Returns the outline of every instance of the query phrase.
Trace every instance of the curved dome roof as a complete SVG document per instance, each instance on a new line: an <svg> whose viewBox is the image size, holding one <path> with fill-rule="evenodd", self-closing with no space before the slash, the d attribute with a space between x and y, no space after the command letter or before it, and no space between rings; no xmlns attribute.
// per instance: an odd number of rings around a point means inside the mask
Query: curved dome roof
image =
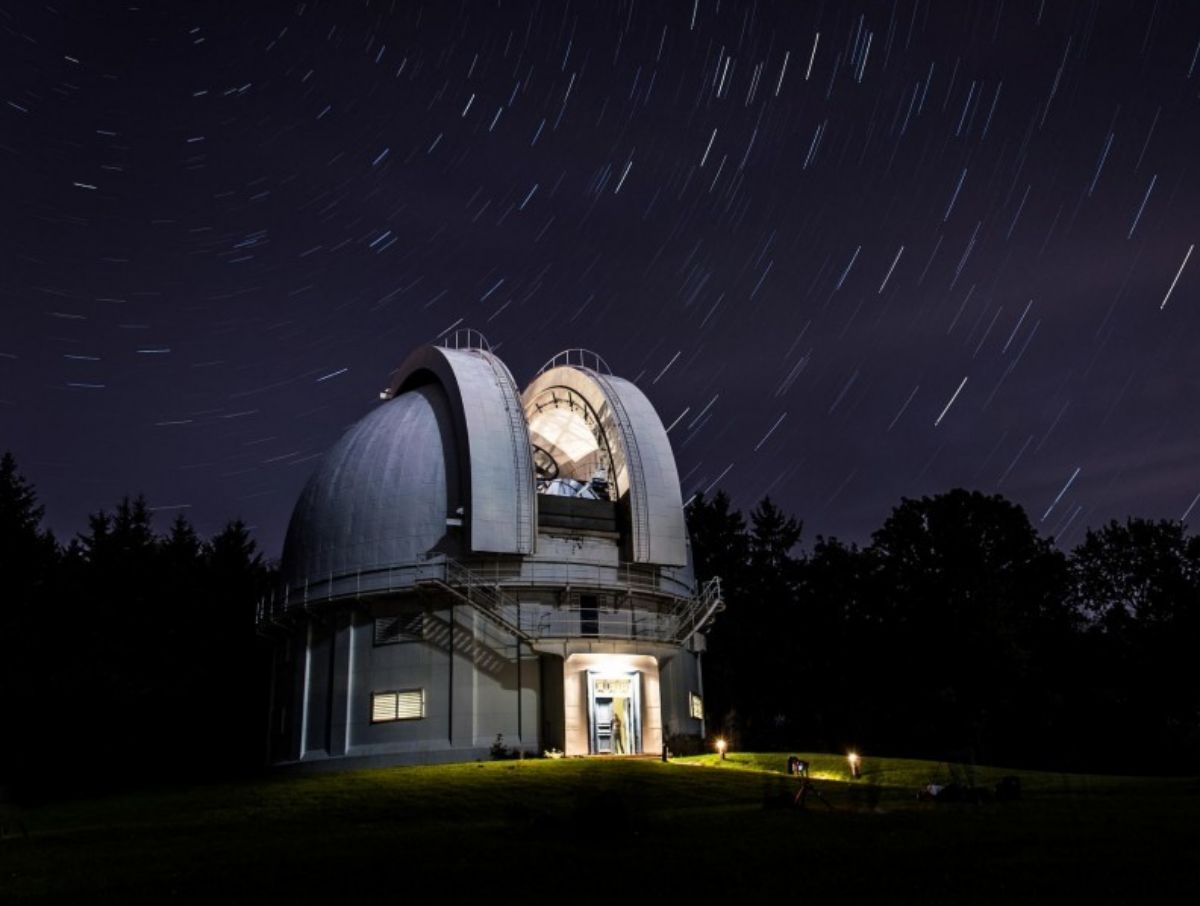
<svg viewBox="0 0 1200 906"><path fill-rule="evenodd" d="M534 445L572 474L599 481L607 496L609 479L627 519L627 552L615 556L637 563L687 569L687 540L677 474L667 435L649 400L631 383L578 366L555 367L541 373L521 396L506 366L486 348L420 347L405 360L383 397L386 401L355 424L324 456L295 507L286 537L281 573L288 594L312 598L362 594L406 587L430 577L431 557L441 553L453 558L501 554L537 558L539 504L535 484ZM561 408L563 393L570 396L570 406Z"/></svg>
<svg viewBox="0 0 1200 906"><path fill-rule="evenodd" d="M432 382L402 394L373 410L356 424L326 453L295 506L286 537L282 566L283 578L289 588L298 589L359 573L419 562L446 536L450 490L458 486L450 407L444 390Z"/></svg>

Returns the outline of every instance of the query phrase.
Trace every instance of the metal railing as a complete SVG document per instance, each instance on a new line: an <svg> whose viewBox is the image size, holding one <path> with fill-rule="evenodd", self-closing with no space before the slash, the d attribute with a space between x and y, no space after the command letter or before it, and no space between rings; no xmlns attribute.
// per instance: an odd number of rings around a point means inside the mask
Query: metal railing
<svg viewBox="0 0 1200 906"><path fill-rule="evenodd" d="M612 371L608 364L599 354L585 348L570 348L561 351L551 358L536 372L537 376L555 367L568 366L576 366L588 369L597 373L611 375Z"/></svg>
<svg viewBox="0 0 1200 906"><path fill-rule="evenodd" d="M539 583L516 567L501 578L498 561L492 561L497 571L489 576L447 556L408 570L404 584L368 582L364 589L360 574L346 577L340 591L323 595L293 594L289 591L260 600L256 617L260 630L285 622L292 611L306 611L314 605L384 593L433 586L454 595L503 630L530 642L555 639L588 638L685 644L692 635L704 629L724 607L720 579L709 579L695 596L663 594L657 576L651 577L644 568L624 570L626 582L619 589L607 584L595 587L595 591L622 594L619 604L599 601L585 605L578 592L588 586L572 586L573 592L567 602L556 605L523 604L502 587L505 582L523 588L546 586L563 588L563 578ZM658 600L634 597L639 594L655 596ZM335 591L332 578L326 590ZM376 574L391 574L389 569Z"/></svg>
<svg viewBox="0 0 1200 906"><path fill-rule="evenodd" d="M484 335L479 331L473 328L459 328L450 333L440 334L438 338L444 348L471 350L483 350L491 353L491 346Z"/></svg>
<svg viewBox="0 0 1200 906"><path fill-rule="evenodd" d="M724 607L719 579L712 579L705 584L697 596L676 600L671 606L656 608L633 606L607 606L596 603L585 604L577 598L552 610L541 612L531 634L534 639L589 638L635 641L647 641L684 644L697 632L705 628Z"/></svg>
<svg viewBox="0 0 1200 906"><path fill-rule="evenodd" d="M720 611L725 609L720 577L713 577L704 583L698 595L680 602L675 609L676 629L673 641L683 644L694 634L706 628Z"/></svg>
<svg viewBox="0 0 1200 906"><path fill-rule="evenodd" d="M432 579L427 583L442 587L471 605L501 628L528 641L533 640L521 626L521 608L519 602L502 591L499 585L488 583L458 562L446 557L444 577Z"/></svg>

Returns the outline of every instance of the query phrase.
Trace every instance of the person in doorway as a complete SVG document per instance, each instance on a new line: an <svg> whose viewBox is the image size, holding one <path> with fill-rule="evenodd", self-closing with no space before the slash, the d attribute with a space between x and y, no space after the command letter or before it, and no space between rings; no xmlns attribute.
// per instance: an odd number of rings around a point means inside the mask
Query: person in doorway
<svg viewBox="0 0 1200 906"><path fill-rule="evenodd" d="M621 715L614 709L611 726L612 738L611 750L613 754L624 754L623 727L623 723Z"/></svg>

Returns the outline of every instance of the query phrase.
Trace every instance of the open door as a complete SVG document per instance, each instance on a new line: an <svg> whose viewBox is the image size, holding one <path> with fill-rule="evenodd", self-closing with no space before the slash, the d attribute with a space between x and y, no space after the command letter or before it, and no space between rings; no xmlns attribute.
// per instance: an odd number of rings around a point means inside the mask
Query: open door
<svg viewBox="0 0 1200 906"><path fill-rule="evenodd" d="M636 671L613 674L588 670L587 675L587 707L589 723L589 754L642 754L641 691L640 673Z"/></svg>

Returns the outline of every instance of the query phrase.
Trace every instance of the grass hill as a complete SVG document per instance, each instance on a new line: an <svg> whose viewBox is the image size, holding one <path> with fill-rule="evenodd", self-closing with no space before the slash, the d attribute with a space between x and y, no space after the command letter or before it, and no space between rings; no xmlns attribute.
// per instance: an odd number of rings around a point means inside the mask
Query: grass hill
<svg viewBox="0 0 1200 906"><path fill-rule="evenodd" d="M641 902L788 901L819 897L851 902L1135 902L1164 896L1192 902L1200 892L1200 782L1193 778L1136 778L1019 772L908 760L864 758L862 778L851 780L843 756L805 754L816 791L802 810L791 805L800 781L782 774L787 754L731 753L724 762L712 755L662 762L648 759L578 759L510 761L275 777L260 782L172 790L65 803L0 815L0 902L51 902L398 902L420 898L456 902ZM917 790L932 781L987 788L1010 773L1021 777L1021 800L974 803L918 802Z"/></svg>

